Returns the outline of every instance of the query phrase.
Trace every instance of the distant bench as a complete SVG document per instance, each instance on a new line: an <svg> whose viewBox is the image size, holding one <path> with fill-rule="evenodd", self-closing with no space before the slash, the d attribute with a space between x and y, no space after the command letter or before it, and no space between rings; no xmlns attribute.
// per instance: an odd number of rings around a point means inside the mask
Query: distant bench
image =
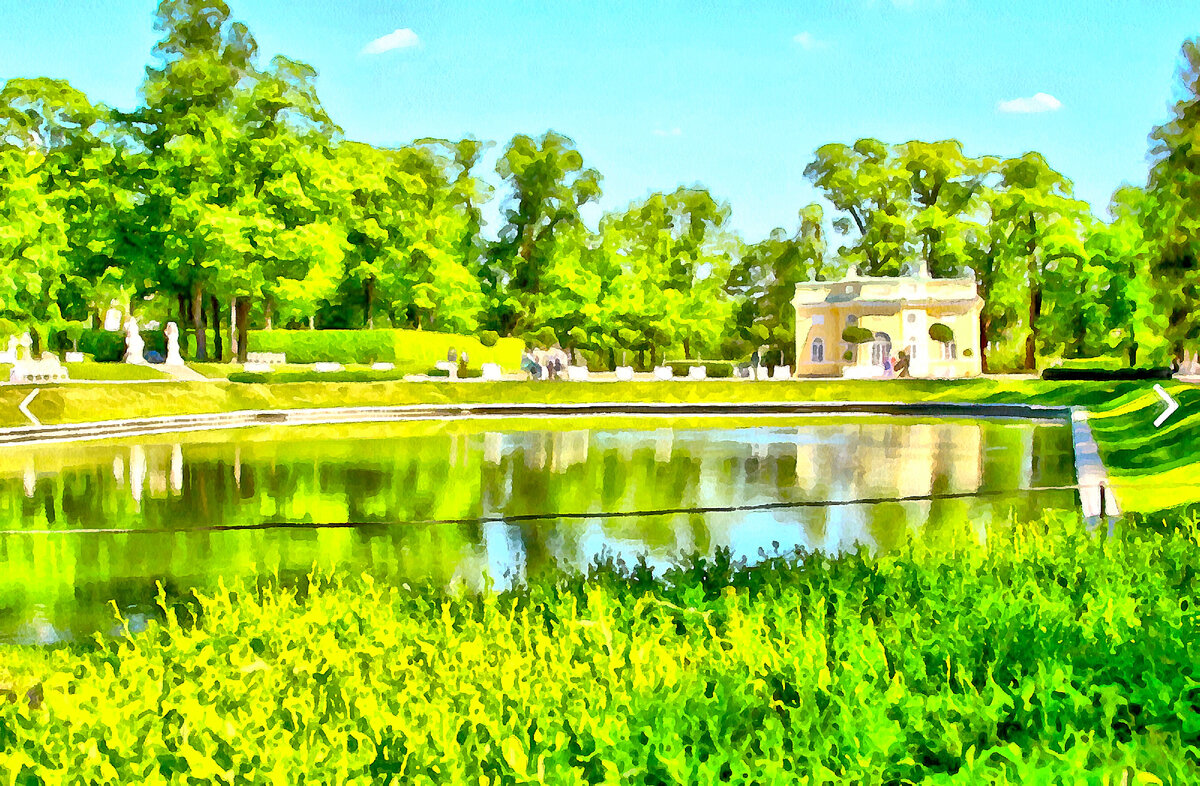
<svg viewBox="0 0 1200 786"><path fill-rule="evenodd" d="M256 352L248 352L246 356L246 363L250 363L267 366L286 365L286 355L282 353Z"/></svg>
<svg viewBox="0 0 1200 786"><path fill-rule="evenodd" d="M14 363L10 372L9 381L15 383L44 383L69 381L69 373L54 354L46 353L40 361L24 360Z"/></svg>

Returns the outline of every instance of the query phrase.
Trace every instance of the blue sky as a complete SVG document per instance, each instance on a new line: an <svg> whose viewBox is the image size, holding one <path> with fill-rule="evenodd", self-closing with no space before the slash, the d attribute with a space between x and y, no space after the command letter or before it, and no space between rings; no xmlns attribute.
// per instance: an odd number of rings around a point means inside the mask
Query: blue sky
<svg viewBox="0 0 1200 786"><path fill-rule="evenodd" d="M873 136L888 141L959 138L969 154L1013 155L1039 149L1101 213L1116 185L1144 182L1148 131L1168 114L1182 40L1200 34L1200 1L1180 0L808 0L804 2L406 2L387 0L229 0L236 17L248 23L266 57L280 52L316 66L322 99L349 138L394 145L419 137L475 137L505 142L515 133L539 134L550 127L575 139L587 162L604 174L604 209L618 208L653 191L700 183L733 205L734 227L753 240L775 226L793 227L797 210L816 196L801 174L814 149L827 142ZM120 107L132 107L156 35L151 25L156 0L7 0L0 4L0 78L43 75L67 79L96 99ZM369 43L400 30L389 41L407 45L371 54ZM1000 103L1018 100L1042 112L1004 112Z"/></svg>

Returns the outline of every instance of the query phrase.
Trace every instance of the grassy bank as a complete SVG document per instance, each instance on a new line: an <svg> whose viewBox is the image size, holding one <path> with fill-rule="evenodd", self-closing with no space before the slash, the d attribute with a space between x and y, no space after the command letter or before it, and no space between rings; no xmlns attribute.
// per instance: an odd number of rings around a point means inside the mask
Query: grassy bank
<svg viewBox="0 0 1200 786"><path fill-rule="evenodd" d="M825 381L751 382L730 380L610 383L482 382L299 382L284 384L239 384L220 381L129 386L75 384L45 386L30 408L45 424L259 409L287 409L313 407L504 402L527 403L628 402L897 401L1017 402L1087 407L1093 419L1093 429L1122 505L1134 510L1152 510L1200 500L1200 408L1200 387L1172 382L1165 385L1182 407L1162 428L1155 428L1152 421L1164 409L1150 382L1049 382L1036 379L986 379L968 380ZM0 426L16 426L28 423L16 408L31 387L0 387Z"/></svg>
<svg viewBox="0 0 1200 786"><path fill-rule="evenodd" d="M590 578L560 575L508 593L471 596L438 587L386 590L366 578L338 577L295 591L240 589L203 599L198 626L181 625L175 616L131 638L46 650L10 649L6 679L13 701L0 702L0 774L5 783L30 778L134 782L281 781L337 782L488 783L682 782L1183 783L1200 777L1196 749L1200 708L1195 570L1200 554L1196 521L1165 528L1119 528L1114 538L1095 537L1065 517L990 533L987 543L944 554L915 547L880 559L864 554L776 558L747 569L721 560L689 559L658 581L641 569L598 568Z"/></svg>

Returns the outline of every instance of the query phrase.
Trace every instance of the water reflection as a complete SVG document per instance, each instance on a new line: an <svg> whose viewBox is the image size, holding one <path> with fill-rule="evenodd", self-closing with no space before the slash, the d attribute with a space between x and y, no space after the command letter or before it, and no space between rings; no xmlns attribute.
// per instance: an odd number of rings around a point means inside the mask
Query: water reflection
<svg viewBox="0 0 1200 786"><path fill-rule="evenodd" d="M880 419L623 421L573 418L520 423L474 422L267 429L12 450L0 455L0 526L19 533L0 536L0 640L45 641L111 627L110 599L132 615L153 615L157 581L179 596L226 578L269 574L302 575L314 565L349 567L398 581L416 577L480 587L487 576L504 586L555 564L584 568L601 552L665 568L676 554L724 547L751 561L764 550L874 548L889 549L917 535L943 544L977 536L990 520L1038 515L1043 508L1073 506L1070 492L994 496L990 493L1071 482L1073 469L1068 428L1027 423ZM906 497L978 491L990 496L874 504L726 512L655 514L651 511L773 503ZM360 523L356 528L214 530L269 522ZM600 512L646 513L611 519L588 515ZM59 531L98 528L113 531L70 535ZM584 514L524 521L523 515Z"/></svg>

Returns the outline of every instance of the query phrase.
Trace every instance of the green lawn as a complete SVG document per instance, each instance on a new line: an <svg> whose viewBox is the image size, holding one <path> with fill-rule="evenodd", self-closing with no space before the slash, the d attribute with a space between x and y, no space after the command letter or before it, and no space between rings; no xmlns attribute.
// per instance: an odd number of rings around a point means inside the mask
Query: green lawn
<svg viewBox="0 0 1200 786"><path fill-rule="evenodd" d="M518 783L1195 783L1200 775L1195 753L1198 698L1195 565L1200 562L1196 520L1158 527L1118 525L1114 537L1096 537L1071 516L993 529L983 544L970 538L956 551L934 551L914 544L894 554L785 555L745 568L724 556L687 558L661 578L642 568L597 567L590 576L545 576L518 590L475 594L438 584L392 589L364 574L317 578L298 593L275 585L241 587L201 599L198 625L184 606L169 604L169 620L129 637L65 644L53 649L10 647L0 668L0 782L287 782L303 771L307 782Z"/></svg>
<svg viewBox="0 0 1200 786"><path fill-rule="evenodd" d="M1093 428L1122 506L1132 510L1152 510L1200 500L1200 404L1200 387L1174 382L1164 385L1179 401L1182 409L1159 430L1151 424L1163 407L1150 382L1112 383L989 378L972 380L932 381L919 380L871 381L813 380L778 382L754 382L727 380L617 383L517 382L312 382L239 384L222 381L169 383L122 387L82 384L44 386L30 409L44 424L257 409L506 402L521 403L835 401L946 401L1086 406L1093 418ZM16 407L29 391L26 386L0 388L0 427L26 424ZM224 364L192 364L204 374L231 367ZM160 373L153 369L123 366L133 373Z"/></svg>
<svg viewBox="0 0 1200 786"><path fill-rule="evenodd" d="M169 378L169 375L153 365L136 365L121 363L108 363L85 362L81 363L64 363L72 380L103 381L156 380Z"/></svg>

